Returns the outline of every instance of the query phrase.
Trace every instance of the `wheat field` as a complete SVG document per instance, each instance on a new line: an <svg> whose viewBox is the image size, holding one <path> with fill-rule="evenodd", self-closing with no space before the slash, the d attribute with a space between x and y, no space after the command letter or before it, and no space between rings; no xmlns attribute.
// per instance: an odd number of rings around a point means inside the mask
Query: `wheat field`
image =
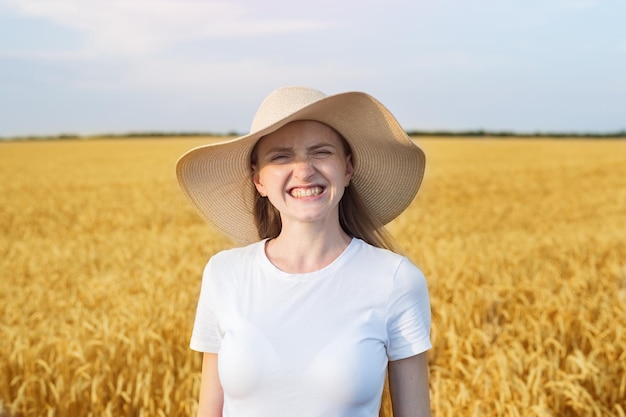
<svg viewBox="0 0 626 417"><path fill-rule="evenodd" d="M626 416L626 141L593 140L451 139L417 138L427 155L428 165L423 188L410 208L389 227L406 254L425 271L429 284L433 314L432 349L429 358L433 416ZM191 147L209 141L208 137L14 142L0 143L0 353L0 416L192 416L196 412L202 356L187 349L203 265L213 253L231 244L206 226L179 192L173 170L176 157Z"/></svg>

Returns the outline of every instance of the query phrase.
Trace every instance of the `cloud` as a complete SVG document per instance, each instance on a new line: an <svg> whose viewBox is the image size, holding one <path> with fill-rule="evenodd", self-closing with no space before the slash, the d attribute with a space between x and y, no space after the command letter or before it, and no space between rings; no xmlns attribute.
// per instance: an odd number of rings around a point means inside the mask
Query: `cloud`
<svg viewBox="0 0 626 417"><path fill-rule="evenodd" d="M288 18L259 18L252 5L222 1L178 0L111 0L107 1L95 0L0 0L0 7L25 18L43 19L61 27L71 29L82 35L83 47L75 53L78 58L117 57L144 55L154 55L178 43L197 40L260 36L314 31L324 29L327 25L320 20ZM33 57L45 57L50 55L33 54Z"/></svg>
<svg viewBox="0 0 626 417"><path fill-rule="evenodd" d="M102 92L159 94L163 97L184 97L190 100L203 99L210 95L229 94L236 90L258 90L258 95L266 94L267 85L308 82L318 85L328 80L355 79L354 71L335 63L317 59L315 67L306 59L295 57L302 49L294 38L315 38L318 32L334 28L337 24L326 19L323 9L316 14L302 13L295 15L278 0L269 0L261 4L248 0L223 1L199 0L0 0L0 18L28 19L28 37L40 39L57 30L69 32L60 42L39 42L24 49L18 42L0 44L0 57L12 63L16 73L29 74L19 78L22 86L37 82L62 84L64 89L89 93ZM43 67L71 75L51 81ZM262 38L276 35L289 42L269 42Z"/></svg>

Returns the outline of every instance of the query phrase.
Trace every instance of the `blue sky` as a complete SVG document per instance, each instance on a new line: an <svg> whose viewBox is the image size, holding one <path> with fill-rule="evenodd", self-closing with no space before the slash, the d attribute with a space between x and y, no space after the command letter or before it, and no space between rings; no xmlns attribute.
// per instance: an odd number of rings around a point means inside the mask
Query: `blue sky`
<svg viewBox="0 0 626 417"><path fill-rule="evenodd" d="M256 107L269 92L282 85L308 85L330 94L351 90L366 91L384 103L407 130L455 130L480 129L525 132L610 132L626 129L626 2L622 0L435 0L320 0L303 2L279 0L0 0L0 136L120 133L144 131L192 132L247 132Z"/></svg>

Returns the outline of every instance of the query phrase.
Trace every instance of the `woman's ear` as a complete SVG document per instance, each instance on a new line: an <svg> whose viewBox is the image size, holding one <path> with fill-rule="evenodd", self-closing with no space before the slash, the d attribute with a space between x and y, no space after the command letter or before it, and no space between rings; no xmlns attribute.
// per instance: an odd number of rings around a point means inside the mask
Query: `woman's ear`
<svg viewBox="0 0 626 417"><path fill-rule="evenodd" d="M346 188L349 184L354 171L354 168L352 162L352 154L348 154L346 157L346 164L345 183Z"/></svg>
<svg viewBox="0 0 626 417"><path fill-rule="evenodd" d="M251 166L252 170L252 180L254 185L257 190L257 191L262 197L266 197L267 193L266 194L265 189L262 183L261 184L259 173L256 164L253 163Z"/></svg>

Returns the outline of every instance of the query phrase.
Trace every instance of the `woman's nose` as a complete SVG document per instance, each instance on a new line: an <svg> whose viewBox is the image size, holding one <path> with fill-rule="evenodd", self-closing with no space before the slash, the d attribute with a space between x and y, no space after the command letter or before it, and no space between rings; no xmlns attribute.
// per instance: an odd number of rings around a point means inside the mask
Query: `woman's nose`
<svg viewBox="0 0 626 417"><path fill-rule="evenodd" d="M298 157L294 162L294 176L299 179L306 179L310 177L314 174L315 170L311 161L310 157Z"/></svg>

